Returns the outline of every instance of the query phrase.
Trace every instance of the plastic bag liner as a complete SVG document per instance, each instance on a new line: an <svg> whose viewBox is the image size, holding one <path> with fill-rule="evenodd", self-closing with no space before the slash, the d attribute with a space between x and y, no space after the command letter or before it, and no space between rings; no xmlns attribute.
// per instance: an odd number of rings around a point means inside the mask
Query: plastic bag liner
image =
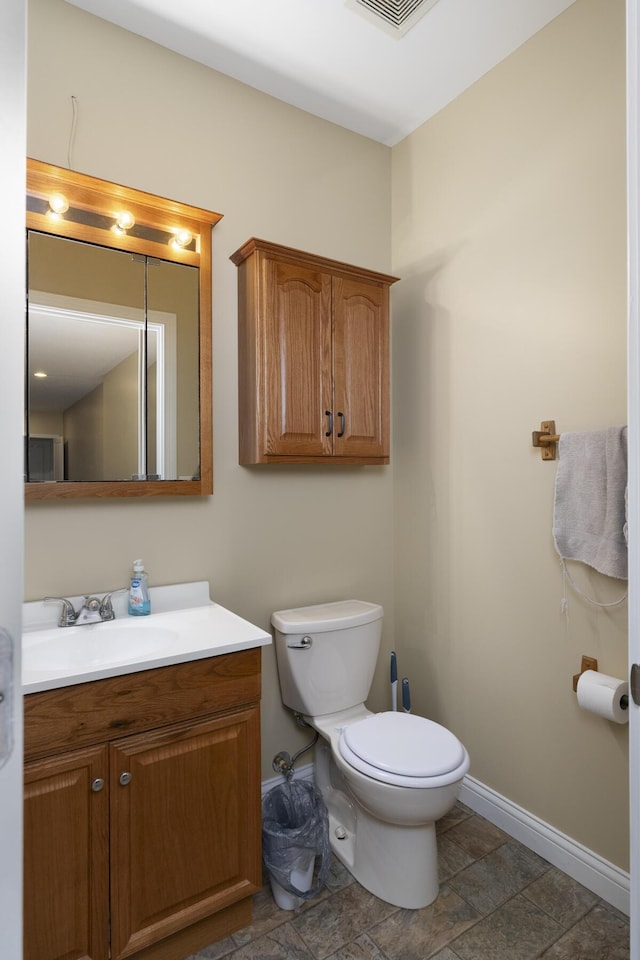
<svg viewBox="0 0 640 960"><path fill-rule="evenodd" d="M317 788L309 781L293 780L275 787L266 794L262 802L262 818L263 860L272 878L287 892L304 900L312 899L324 886L329 872L331 857L328 814L326 806ZM311 861L318 857L320 861L315 884L309 890L298 890L291 881L291 874L293 870L305 871Z"/></svg>

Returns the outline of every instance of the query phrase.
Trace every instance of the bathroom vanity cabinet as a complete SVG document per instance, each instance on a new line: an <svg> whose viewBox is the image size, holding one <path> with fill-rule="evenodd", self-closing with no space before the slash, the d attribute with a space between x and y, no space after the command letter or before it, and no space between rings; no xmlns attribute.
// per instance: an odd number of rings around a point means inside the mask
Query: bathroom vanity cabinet
<svg viewBox="0 0 640 960"><path fill-rule="evenodd" d="M259 719L261 649L257 648L27 695L25 699L25 854L24 960L103 960L133 957L142 960L178 960L252 921L252 895L261 887Z"/></svg>
<svg viewBox="0 0 640 960"><path fill-rule="evenodd" d="M238 267L239 329L239 463L258 464L278 462L384 464L389 462L389 288L396 278L253 238L230 257Z"/></svg>

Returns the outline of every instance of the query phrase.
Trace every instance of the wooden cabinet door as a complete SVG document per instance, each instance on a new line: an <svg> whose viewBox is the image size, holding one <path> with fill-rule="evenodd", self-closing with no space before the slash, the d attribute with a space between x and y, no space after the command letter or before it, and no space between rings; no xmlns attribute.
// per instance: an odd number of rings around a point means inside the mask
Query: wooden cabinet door
<svg viewBox="0 0 640 960"><path fill-rule="evenodd" d="M388 285L366 280L336 277L333 281L334 343L335 455L343 457L389 457L389 344Z"/></svg>
<svg viewBox="0 0 640 960"><path fill-rule="evenodd" d="M259 708L255 706L211 720L176 726L118 741L110 745L111 827L112 958L124 958L256 892L261 887L260 819Z"/></svg>
<svg viewBox="0 0 640 960"><path fill-rule="evenodd" d="M319 456L332 455L333 438L330 426L332 413L331 326L331 276L322 270L265 257L262 262L264 307L263 314L265 327L263 367L265 382L265 403L262 411L263 421L264 450L267 455L296 456Z"/></svg>
<svg viewBox="0 0 640 960"><path fill-rule="evenodd" d="M108 818L109 812L107 774L108 757L106 747L87 748L25 765L24 812L24 960L106 960L108 956L108 925L109 895L108 872ZM104 784L96 793L91 786L99 779Z"/></svg>

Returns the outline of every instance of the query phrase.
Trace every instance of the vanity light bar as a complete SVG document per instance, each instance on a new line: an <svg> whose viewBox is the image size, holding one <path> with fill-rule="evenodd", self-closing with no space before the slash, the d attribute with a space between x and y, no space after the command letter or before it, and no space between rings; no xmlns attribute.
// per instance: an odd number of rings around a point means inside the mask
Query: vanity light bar
<svg viewBox="0 0 640 960"><path fill-rule="evenodd" d="M87 208L71 202L63 194L51 194L40 196L34 193L27 193L27 211L65 224L66 230L73 236L75 226L110 232L120 238L127 236L154 243L178 252L186 252L199 255L199 233L183 227L165 228L150 226L137 219L131 211L126 210L116 213L103 213L95 207ZM29 225L37 228L37 224L33 223Z"/></svg>
<svg viewBox="0 0 640 960"><path fill-rule="evenodd" d="M56 223L55 232L65 236L136 252L144 252L156 257L199 266L203 236L208 247L208 232L222 215L126 187L112 184L97 178L29 159L27 163L27 224L29 228L50 232L43 218Z"/></svg>

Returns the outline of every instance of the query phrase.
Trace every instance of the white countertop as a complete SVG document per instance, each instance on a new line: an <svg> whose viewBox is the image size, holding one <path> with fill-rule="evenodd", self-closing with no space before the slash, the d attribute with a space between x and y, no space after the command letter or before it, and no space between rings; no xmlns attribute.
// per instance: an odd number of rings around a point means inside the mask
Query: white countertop
<svg viewBox="0 0 640 960"><path fill-rule="evenodd" d="M108 622L60 628L56 624L60 609L54 604L38 602L24 604L22 648L22 691L26 694L243 650L269 644L273 641L270 634L209 599L208 583L199 583L150 588L152 612L149 616L133 617L126 614L126 592L113 597L116 619ZM82 598L70 598L77 610Z"/></svg>

